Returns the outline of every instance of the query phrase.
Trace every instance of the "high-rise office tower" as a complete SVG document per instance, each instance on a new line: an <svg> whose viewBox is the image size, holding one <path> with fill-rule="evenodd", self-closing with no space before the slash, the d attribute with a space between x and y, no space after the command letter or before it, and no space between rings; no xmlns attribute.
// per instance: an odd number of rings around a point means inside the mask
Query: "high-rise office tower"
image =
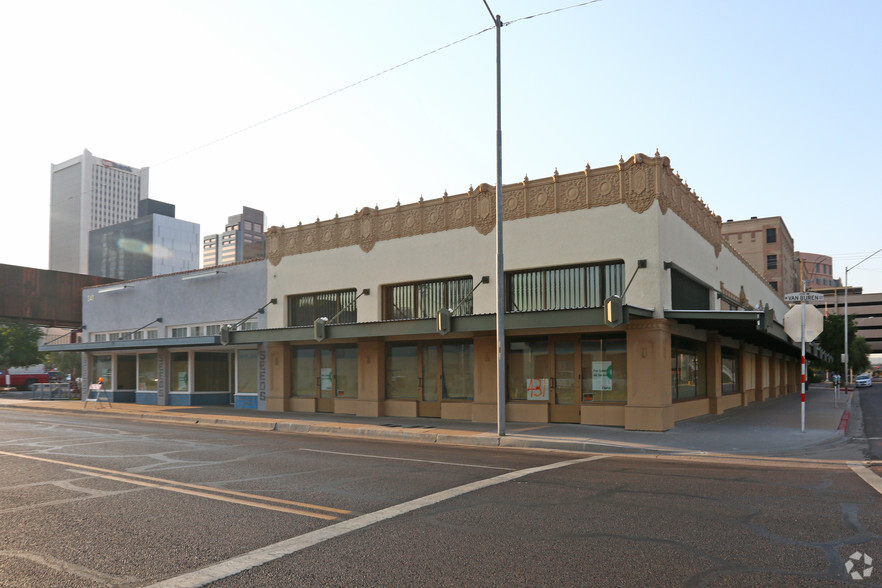
<svg viewBox="0 0 882 588"><path fill-rule="evenodd" d="M195 269L199 268L199 239L200 225L175 218L175 205L148 199L140 200L138 218L90 231L89 269L88 273L92 275L127 280Z"/></svg>
<svg viewBox="0 0 882 588"><path fill-rule="evenodd" d="M225 231L221 234L206 235L203 239L203 267L207 267L251 259L265 257L265 223L263 211L250 208L244 206L242 214L229 216Z"/></svg>
<svg viewBox="0 0 882 588"><path fill-rule="evenodd" d="M89 271L89 231L138 218L139 201L148 198L148 168L135 168L105 159L94 157L87 149L83 154L51 167L49 269L84 274Z"/></svg>

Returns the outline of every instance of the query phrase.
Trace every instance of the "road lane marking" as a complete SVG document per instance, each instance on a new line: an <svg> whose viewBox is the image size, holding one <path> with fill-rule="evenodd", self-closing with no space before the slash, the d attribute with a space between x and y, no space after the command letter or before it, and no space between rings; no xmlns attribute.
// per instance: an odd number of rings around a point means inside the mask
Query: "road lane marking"
<svg viewBox="0 0 882 588"><path fill-rule="evenodd" d="M41 457L0 451L0 455L8 456L66 466L71 468L125 477L129 481L136 479L165 485L204 491L216 494L223 494L293 506L346 515L352 511L283 499L252 494L208 486L179 482L171 480L119 471L110 469L84 465Z"/></svg>
<svg viewBox="0 0 882 588"><path fill-rule="evenodd" d="M875 490L880 494L882 494L882 479L870 469L862 464L855 462L849 462L848 466L860 477Z"/></svg>
<svg viewBox="0 0 882 588"><path fill-rule="evenodd" d="M0 557L18 558L30 561L36 564L64 574L73 575L85 580L104 586L118 586L122 584L134 585L138 579L132 576L123 577L106 574L69 562L47 555L17 550L5 550L0 550Z"/></svg>
<svg viewBox="0 0 882 588"><path fill-rule="evenodd" d="M230 497L166 484L143 481L125 477L73 469L73 472L101 478L157 489L163 490L225 502L293 514L328 520L338 520L337 516L294 509L276 505Z"/></svg>
<svg viewBox="0 0 882 588"><path fill-rule="evenodd" d="M378 459L415 462L442 465L448 465L460 467L467 467L487 469L492 469L508 471L513 471L515 468L469 464L450 462L426 460L411 458L406 458L364 454L329 451L313 449L301 448L300 451L337 455L358 457Z"/></svg>
<svg viewBox="0 0 882 588"><path fill-rule="evenodd" d="M201 569L153 584L149 588L193 588L205 586L211 583L297 552L318 544L389 519L469 493L524 477L532 474L603 459L610 456L600 455L586 458L565 461L514 471L439 492L357 517L339 522L317 530L273 544Z"/></svg>

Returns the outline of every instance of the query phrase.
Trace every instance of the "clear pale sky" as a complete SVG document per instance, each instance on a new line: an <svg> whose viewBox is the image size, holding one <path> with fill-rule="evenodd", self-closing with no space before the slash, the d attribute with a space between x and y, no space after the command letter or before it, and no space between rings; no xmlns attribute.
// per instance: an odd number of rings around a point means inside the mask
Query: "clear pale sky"
<svg viewBox="0 0 882 588"><path fill-rule="evenodd" d="M387 206L467 191L470 184L495 183L495 31L483 0L280 1L183 0L55 2L39 0L7 4L0 25L0 53L3 57L0 121L0 185L5 223L0 234L0 263L47 268L50 166L90 150L95 156L150 170L150 197L176 205L176 217L201 224L203 235L222 231L227 218L247 206L265 210L269 225L288 226L347 215L364 206ZM577 0L487 0L509 25L502 28L503 183L573 171L615 164L621 156L659 151L723 220L782 215L799 250L833 256L836 277L882 246L879 227L882 124L879 113L882 4L879 0L711 0L606 0L530 19L518 19L575 4ZM882 292L882 252L849 272L849 284ZM486 32L316 102L308 102L488 28Z"/></svg>

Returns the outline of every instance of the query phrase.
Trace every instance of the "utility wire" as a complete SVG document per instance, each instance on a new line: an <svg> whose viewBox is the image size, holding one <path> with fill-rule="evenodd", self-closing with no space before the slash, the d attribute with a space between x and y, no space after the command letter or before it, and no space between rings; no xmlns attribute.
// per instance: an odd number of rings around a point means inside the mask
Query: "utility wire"
<svg viewBox="0 0 882 588"><path fill-rule="evenodd" d="M396 65L313 99L236 131L162 161L154 165L160 165L175 160L233 137L293 112L347 90L424 58L484 33L496 27L489 27L482 30Z"/></svg>
<svg viewBox="0 0 882 588"><path fill-rule="evenodd" d="M298 110L386 74L487 32L497 27L489 27L467 36L405 61L345 86L339 88L289 109L252 124L159 162L150 167L155 167L181 158L221 142ZM589 1L523 17L502 24L507 26L516 22L526 20L592 4L602 0L587 0Z"/></svg>

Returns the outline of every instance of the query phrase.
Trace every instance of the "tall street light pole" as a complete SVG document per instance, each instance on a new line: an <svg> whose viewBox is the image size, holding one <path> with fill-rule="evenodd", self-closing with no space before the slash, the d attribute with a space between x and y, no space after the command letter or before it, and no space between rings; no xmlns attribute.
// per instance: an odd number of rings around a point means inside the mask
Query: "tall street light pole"
<svg viewBox="0 0 882 588"><path fill-rule="evenodd" d="M496 29L496 91L497 113L497 166L496 199L496 277L497 294L496 315L497 355L497 431L499 436L504 436L506 419L505 402L505 345L504 322L504 298L505 294L503 249L502 150L501 109L501 35L502 21L500 15L494 15L486 0L483 1L493 21Z"/></svg>
<svg viewBox="0 0 882 588"><path fill-rule="evenodd" d="M844 303L844 365L846 388L846 393L851 379L849 376L849 356L848 311L848 272L879 253L882 252L882 249L879 249L856 264L850 267L845 267L845 280Z"/></svg>

